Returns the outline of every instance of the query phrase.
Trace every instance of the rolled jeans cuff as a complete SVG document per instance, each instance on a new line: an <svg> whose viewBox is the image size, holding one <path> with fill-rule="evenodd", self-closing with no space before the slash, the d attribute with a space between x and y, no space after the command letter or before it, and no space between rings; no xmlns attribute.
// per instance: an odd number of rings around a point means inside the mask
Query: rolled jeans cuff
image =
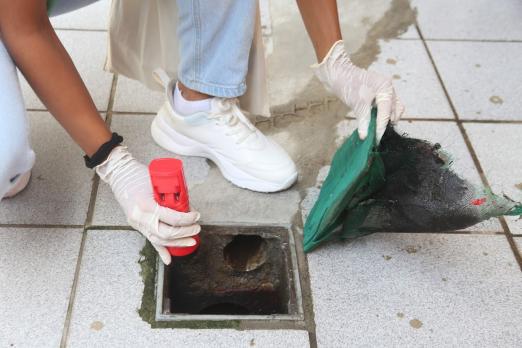
<svg viewBox="0 0 522 348"><path fill-rule="evenodd" d="M246 92L246 82L242 82L237 85L230 86L214 84L202 81L191 79L184 78L183 76L179 75L178 78L181 83L187 87L193 90L216 97L229 98L233 98L238 97L242 95Z"/></svg>

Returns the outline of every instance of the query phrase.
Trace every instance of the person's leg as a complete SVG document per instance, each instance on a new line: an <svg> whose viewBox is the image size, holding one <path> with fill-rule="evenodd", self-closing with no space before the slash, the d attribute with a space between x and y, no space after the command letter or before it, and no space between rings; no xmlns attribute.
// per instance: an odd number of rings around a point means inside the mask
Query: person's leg
<svg viewBox="0 0 522 348"><path fill-rule="evenodd" d="M32 167L34 162L34 153L30 147L28 131L28 124L23 100L15 65L0 39L0 148L0 200L22 180L28 176L28 173Z"/></svg>
<svg viewBox="0 0 522 348"><path fill-rule="evenodd" d="M313 44L318 62L322 61L334 43L342 39L340 27L336 0L324 0L320 1L314 0L296 0L306 29Z"/></svg>
<svg viewBox="0 0 522 348"><path fill-rule="evenodd" d="M272 140L266 137L252 124L239 107L237 98L246 91L246 79L250 51L256 22L257 0L222 0L218 2L210 0L178 0L179 16L178 30L181 60L178 72L180 91L164 72L157 75L166 88L166 95L170 96L174 94L174 98L168 98L151 125L151 135L158 145L180 155L205 157L216 163L225 178L240 187L263 192L272 192L286 189L296 181L297 175L295 164L285 151Z"/></svg>
<svg viewBox="0 0 522 348"><path fill-rule="evenodd" d="M178 26L177 30L181 54L178 72L179 87L184 97L189 100L195 100L207 98L211 96L228 98L237 97L245 93L246 89L245 80L248 68L249 53L251 48L254 33L257 4L257 0L223 0L218 2L211 0L178 0Z"/></svg>

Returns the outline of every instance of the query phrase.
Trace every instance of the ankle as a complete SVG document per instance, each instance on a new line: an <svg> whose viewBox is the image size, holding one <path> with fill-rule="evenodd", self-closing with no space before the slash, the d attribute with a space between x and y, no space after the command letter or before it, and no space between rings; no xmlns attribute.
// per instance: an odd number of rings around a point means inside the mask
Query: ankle
<svg viewBox="0 0 522 348"><path fill-rule="evenodd" d="M187 87L182 83L178 80L177 84L183 98L188 101L194 101L208 99L213 97L211 96L191 89Z"/></svg>
<svg viewBox="0 0 522 348"><path fill-rule="evenodd" d="M179 82L174 88L172 97L174 110L179 114L185 116L191 115L198 112L205 112L210 111L211 107L211 96L205 98L199 99L187 99L186 94L188 93L183 94L180 87L181 87Z"/></svg>

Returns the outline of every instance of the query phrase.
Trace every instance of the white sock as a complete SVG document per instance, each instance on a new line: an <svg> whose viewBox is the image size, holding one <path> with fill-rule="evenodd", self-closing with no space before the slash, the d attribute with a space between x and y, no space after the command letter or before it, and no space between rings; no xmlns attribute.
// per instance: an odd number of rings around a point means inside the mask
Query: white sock
<svg viewBox="0 0 522 348"><path fill-rule="evenodd" d="M180 114L186 116L193 114L197 112L208 111L211 109L211 98L200 100L191 101L187 100L182 96L181 92L178 87L177 82L175 88L173 92L173 102L175 111Z"/></svg>

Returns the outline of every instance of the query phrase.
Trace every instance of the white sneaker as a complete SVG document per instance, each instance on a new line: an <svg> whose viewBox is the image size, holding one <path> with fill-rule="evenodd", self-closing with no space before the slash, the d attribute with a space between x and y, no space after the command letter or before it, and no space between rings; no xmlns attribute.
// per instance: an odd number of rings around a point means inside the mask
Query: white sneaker
<svg viewBox="0 0 522 348"><path fill-rule="evenodd" d="M170 151L180 155L205 157L213 161L219 168L225 178L239 187L261 192L273 192L288 189L297 179L297 171L294 163L286 152L277 144L262 134L247 118L239 108L237 99L212 98L210 112L199 112L186 116L182 116L176 113L172 104L172 91L175 81L167 82L166 75L160 78L166 88L167 101L160 109L151 126L152 137L158 145Z"/></svg>
<svg viewBox="0 0 522 348"><path fill-rule="evenodd" d="M25 173L20 175L13 184L9 191L5 194L3 198L10 198L14 196L23 190L28 185L31 175L31 171L29 171Z"/></svg>

